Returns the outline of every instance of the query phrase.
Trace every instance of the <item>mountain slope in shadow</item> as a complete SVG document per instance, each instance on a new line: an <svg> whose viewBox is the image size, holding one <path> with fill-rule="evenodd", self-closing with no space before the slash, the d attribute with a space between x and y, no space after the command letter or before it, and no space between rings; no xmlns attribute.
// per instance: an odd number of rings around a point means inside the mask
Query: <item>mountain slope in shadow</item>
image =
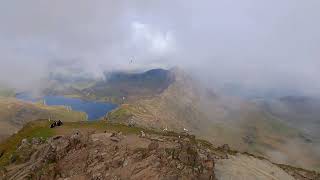
<svg viewBox="0 0 320 180"><path fill-rule="evenodd" d="M162 69L154 69L141 73L114 72L106 74L104 79L94 80L89 81L87 80L83 80L63 82L59 81L59 79L51 79L51 86L45 90L44 94L56 94L69 96L78 97L85 99L91 99L103 101L111 101L117 103L122 103L125 101L143 98L146 97L151 97L164 91L174 81L174 77L170 71Z"/></svg>

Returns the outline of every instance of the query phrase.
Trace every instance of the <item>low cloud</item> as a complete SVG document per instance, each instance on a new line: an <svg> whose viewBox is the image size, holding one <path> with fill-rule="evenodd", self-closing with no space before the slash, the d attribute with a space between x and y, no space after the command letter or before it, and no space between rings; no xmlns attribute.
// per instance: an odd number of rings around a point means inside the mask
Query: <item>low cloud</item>
<svg viewBox="0 0 320 180"><path fill-rule="evenodd" d="M319 71L320 65L320 33L319 13L320 2L315 0L306 1L294 0L278 1L274 0L256 1L251 0L237 1L187 1L178 0L152 1L142 0L126 1L92 0L46 1L36 0L22 1L0 1L0 81L15 87L24 88L40 87L50 72L70 72L76 74L81 73L97 77L103 76L103 72L122 69L129 70L178 66L186 69L198 76L204 81L215 88L223 87L227 84L233 84L253 90L271 90L301 93L311 95L319 95L320 89Z"/></svg>

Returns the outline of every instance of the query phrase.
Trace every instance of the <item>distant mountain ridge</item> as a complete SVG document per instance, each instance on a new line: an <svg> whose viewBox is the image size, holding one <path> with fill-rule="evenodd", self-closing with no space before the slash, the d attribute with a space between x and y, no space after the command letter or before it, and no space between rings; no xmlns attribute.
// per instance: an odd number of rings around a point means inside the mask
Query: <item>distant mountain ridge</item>
<svg viewBox="0 0 320 180"><path fill-rule="evenodd" d="M224 96L202 86L202 84L196 81L186 73L179 69L172 69L171 72L175 77L173 82L161 93L146 99L139 99L123 105L118 109L109 114L109 121L128 123L135 123L141 126L152 128L168 129L176 131L183 131L186 129L200 137L220 145L226 143L230 145L235 149L246 151L260 155L266 156L272 160L304 167L308 164L308 168L315 168L320 167L320 155L317 151L317 145L309 144L301 131L285 121L280 120L281 116L275 116L269 113L265 107L259 105L255 102L241 98L235 97ZM302 157L306 150L313 157ZM300 161L297 160L297 155L300 155ZM293 145L295 148L295 152L292 151ZM305 147L303 150L301 146ZM296 141L297 143L291 144Z"/></svg>
<svg viewBox="0 0 320 180"><path fill-rule="evenodd" d="M123 101L132 98L136 99L137 98L152 96L160 93L164 90L174 81L174 77L169 70L159 69L153 69L145 72L139 73L114 72L106 74L104 79L95 80L90 82L84 81L79 80L74 82L62 83L59 80L55 79L50 87L45 90L44 94L56 94L63 95L80 97L86 99L86 98L99 100L104 101L110 101L119 103L123 103Z"/></svg>
<svg viewBox="0 0 320 180"><path fill-rule="evenodd" d="M168 87L172 83L174 79L171 75L170 71L161 69L154 69L141 73L125 73L123 72L111 73L110 76L107 76L105 81L99 81L93 86L84 90L84 92L88 92L92 91L99 96L117 96L118 98L134 96L141 96L154 95L160 93Z"/></svg>
<svg viewBox="0 0 320 180"><path fill-rule="evenodd" d="M314 116L310 116L309 110L314 113L320 112L310 108L318 107L309 100L293 96L276 99L267 99L253 100L235 96L229 96L206 87L187 73L177 67L169 70L155 69L140 73L115 72L110 74L106 74L105 80L98 79L93 82L77 82L67 83L62 85L58 83L49 88L51 93L62 95L102 101L110 101L120 104L119 108L108 114L109 121L118 123L135 124L143 127L181 131L187 130L200 137L220 145L227 143L232 147L241 151L246 151L267 157L277 162L291 164L312 169L320 168L320 155L319 150L320 144L317 140L318 134L311 134L304 130L310 129L314 132L316 125L319 121ZM311 123L304 123L300 119L309 121ZM311 154L306 157L302 154ZM309 124L305 129L304 124ZM302 111L304 113L296 113Z"/></svg>
<svg viewBox="0 0 320 180"><path fill-rule="evenodd" d="M265 111L278 118L286 122L291 125L301 129L305 131L316 138L320 141L320 133L318 130L320 127L320 99L316 98L304 96L288 96L270 100L264 99L258 103Z"/></svg>

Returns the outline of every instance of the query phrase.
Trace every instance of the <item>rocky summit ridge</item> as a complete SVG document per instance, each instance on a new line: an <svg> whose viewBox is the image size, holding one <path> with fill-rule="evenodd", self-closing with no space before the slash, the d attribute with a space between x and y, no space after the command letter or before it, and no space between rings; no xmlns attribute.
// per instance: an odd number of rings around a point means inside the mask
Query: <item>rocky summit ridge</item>
<svg viewBox="0 0 320 180"><path fill-rule="evenodd" d="M124 133L120 131L105 130L101 131L84 130L82 128L75 129L70 133L52 136L46 140L42 138L23 139L12 157L9 164L1 168L0 179L16 180L23 179L40 179L49 180L54 179L77 180L94 179L127 180L125 179L139 180L143 179L147 180L154 179L164 180L187 179L204 179L208 180L221 179L277 179L281 180L290 179L320 179L320 175L314 172L282 165L274 164L265 159L256 157L252 155L244 153L240 153L230 150L228 145L216 147L206 141L198 140L194 136L185 133L179 134L171 132L152 133L146 130L139 130L139 133Z"/></svg>

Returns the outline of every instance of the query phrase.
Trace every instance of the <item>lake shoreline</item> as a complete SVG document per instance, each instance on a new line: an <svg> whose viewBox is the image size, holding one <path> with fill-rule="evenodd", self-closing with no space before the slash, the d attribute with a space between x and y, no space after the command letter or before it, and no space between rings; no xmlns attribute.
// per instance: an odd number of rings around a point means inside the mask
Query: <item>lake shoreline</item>
<svg viewBox="0 0 320 180"><path fill-rule="evenodd" d="M66 107L69 111L78 111L86 113L88 117L88 121L95 121L100 119L104 117L110 112L118 107L119 105L114 103L97 101L84 99L82 98L71 97L56 95L45 95L41 97L34 97L30 94L25 92L21 93L17 93L15 97L20 100L27 102L33 102L31 103L41 102L46 105L51 106L62 106Z"/></svg>

